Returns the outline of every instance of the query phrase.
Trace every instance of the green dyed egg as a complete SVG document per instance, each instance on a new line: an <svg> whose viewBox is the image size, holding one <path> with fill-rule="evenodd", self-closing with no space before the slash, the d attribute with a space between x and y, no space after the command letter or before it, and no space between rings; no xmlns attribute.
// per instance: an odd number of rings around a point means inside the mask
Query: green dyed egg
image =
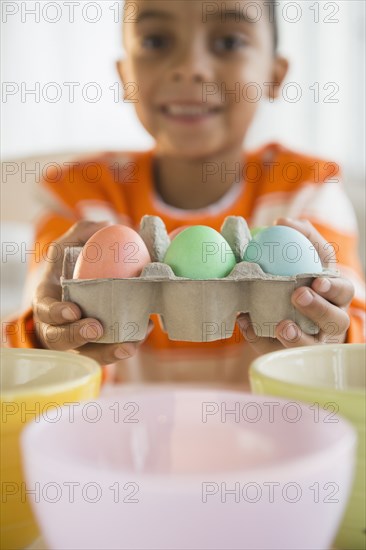
<svg viewBox="0 0 366 550"><path fill-rule="evenodd" d="M189 227L179 233L171 243L165 255L164 262L171 267L176 276L194 279L202 279L223 278L230 274L236 264L236 260L233 251L222 235L215 230L207 226L198 225Z"/></svg>

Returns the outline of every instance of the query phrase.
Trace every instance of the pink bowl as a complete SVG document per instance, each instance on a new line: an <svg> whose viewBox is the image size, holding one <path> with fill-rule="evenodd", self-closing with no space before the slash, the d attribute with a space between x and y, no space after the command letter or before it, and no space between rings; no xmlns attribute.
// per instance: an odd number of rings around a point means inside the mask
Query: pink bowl
<svg viewBox="0 0 366 550"><path fill-rule="evenodd" d="M33 508L50 549L160 549L304 549L329 550L346 506L352 480L356 437L354 429L343 419L336 417L329 423L327 413L320 408L269 397L260 397L236 392L156 388L147 391L117 394L73 407L64 407L56 420L43 419L28 426L23 433L22 445L26 478Z"/></svg>

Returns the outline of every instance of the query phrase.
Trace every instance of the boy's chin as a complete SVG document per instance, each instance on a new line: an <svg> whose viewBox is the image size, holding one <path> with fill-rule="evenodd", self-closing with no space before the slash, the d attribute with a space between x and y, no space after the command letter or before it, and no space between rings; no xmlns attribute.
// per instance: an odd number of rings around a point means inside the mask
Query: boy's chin
<svg viewBox="0 0 366 550"><path fill-rule="evenodd" d="M164 140L165 143L157 141L157 148L159 151L167 156L189 160L211 157L220 153L221 149L225 149L223 145L221 148L219 143L207 143L207 140L201 140L197 142L186 139L184 142L178 141L180 142Z"/></svg>

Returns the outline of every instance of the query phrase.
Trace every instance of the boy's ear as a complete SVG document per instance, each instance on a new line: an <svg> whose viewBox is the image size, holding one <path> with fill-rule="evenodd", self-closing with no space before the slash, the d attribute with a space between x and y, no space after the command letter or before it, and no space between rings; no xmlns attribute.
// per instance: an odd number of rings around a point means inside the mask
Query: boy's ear
<svg viewBox="0 0 366 550"><path fill-rule="evenodd" d="M278 97L280 89L285 78L288 72L289 67L289 63L287 59L278 55L274 59L273 65L272 80L271 84L272 84L267 93L268 98L272 100L276 99Z"/></svg>
<svg viewBox="0 0 366 550"><path fill-rule="evenodd" d="M120 59L116 61L116 68L119 75L120 79L123 85L125 82L125 61L124 59Z"/></svg>

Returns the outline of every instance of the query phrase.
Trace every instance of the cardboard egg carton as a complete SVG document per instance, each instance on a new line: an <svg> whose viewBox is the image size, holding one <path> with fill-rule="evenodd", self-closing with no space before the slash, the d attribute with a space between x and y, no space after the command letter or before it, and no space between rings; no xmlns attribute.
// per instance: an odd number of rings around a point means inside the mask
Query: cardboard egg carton
<svg viewBox="0 0 366 550"><path fill-rule="evenodd" d="M295 276L276 276L264 273L258 264L240 261L251 238L250 231L243 217L227 216L220 232L232 249L238 263L227 277L219 279L193 280L175 276L171 268L162 262L170 242L163 220L155 216L144 216L141 221L140 234L146 244L152 260L144 269L140 277L123 279L93 279L77 280L72 278L75 264L82 247L72 247L65 250L61 283L63 291L63 300L75 302L81 308L84 317L98 318L104 328L104 335L98 342L109 343L143 340L146 335L150 314L158 314L163 328L171 340L198 342L213 341L232 337L238 312L249 313L256 336L273 337L276 324L283 319L294 320L306 334L315 334L319 331L316 325L297 311L291 303L291 294L298 286L310 286L314 278L321 276L332 277L337 276L337 272L324 269L322 274L302 274Z"/></svg>

